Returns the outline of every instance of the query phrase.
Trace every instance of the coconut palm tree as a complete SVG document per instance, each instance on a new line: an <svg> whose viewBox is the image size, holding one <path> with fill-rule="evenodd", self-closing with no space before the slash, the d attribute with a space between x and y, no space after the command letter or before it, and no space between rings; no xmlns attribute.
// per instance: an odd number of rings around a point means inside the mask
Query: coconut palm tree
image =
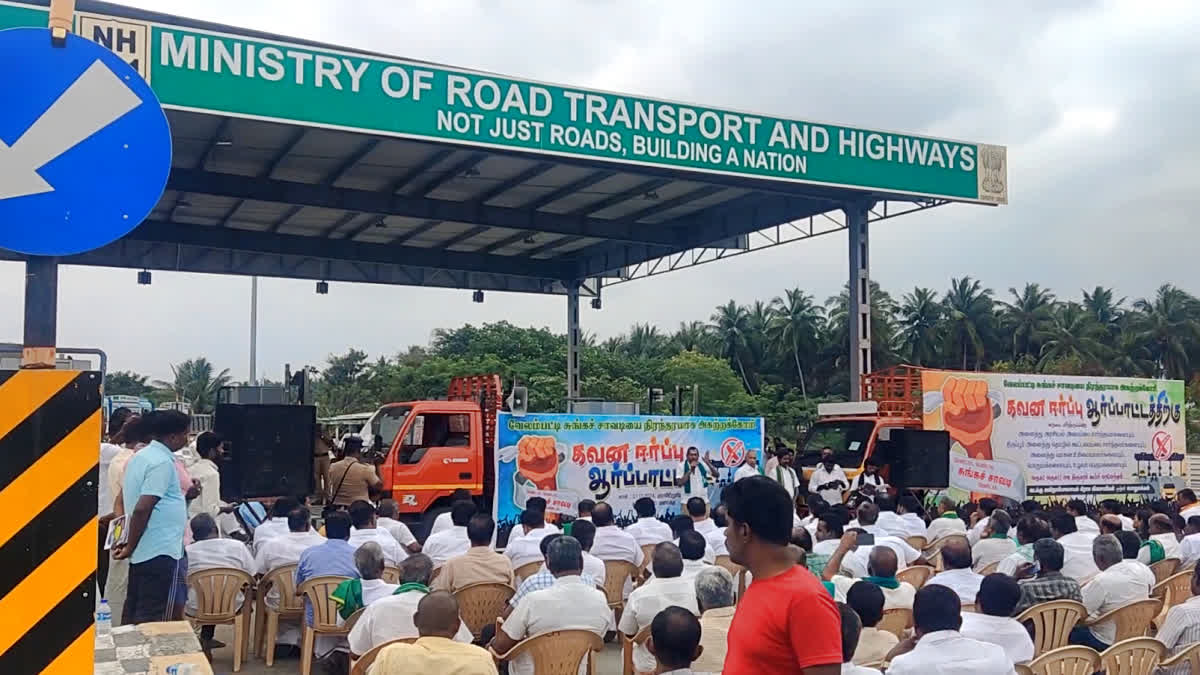
<svg viewBox="0 0 1200 675"><path fill-rule="evenodd" d="M900 350L905 358L914 365L923 366L933 365L937 361L938 349L941 339L943 307L936 298L936 293L933 289L917 287L911 293L905 294L898 311L898 326L900 330Z"/></svg>
<svg viewBox="0 0 1200 675"><path fill-rule="evenodd" d="M1074 357L1084 364L1093 363L1106 351L1103 342L1107 335L1106 329L1094 319L1091 313L1078 303L1069 302L1055 306L1048 326L1038 335L1043 338L1038 365L1038 370L1044 370L1047 364L1056 360Z"/></svg>
<svg viewBox="0 0 1200 675"><path fill-rule="evenodd" d="M993 309L992 291L968 276L960 279L952 278L952 285L942 300L945 309L946 327L944 336L946 356L961 356L961 369L967 370L969 358L974 357L976 371L980 369L985 355L987 341L992 333Z"/></svg>
<svg viewBox="0 0 1200 675"><path fill-rule="evenodd" d="M659 332L658 328L650 324L634 324L629 335L626 347L628 355L635 358L656 358L663 355L667 347L668 338Z"/></svg>
<svg viewBox="0 0 1200 675"><path fill-rule="evenodd" d="M209 413L214 407L218 391L232 381L227 368L215 374L215 367L204 357L197 357L172 366L173 381L155 381L154 386L168 394L173 395L175 400L188 403L194 413Z"/></svg>
<svg viewBox="0 0 1200 675"><path fill-rule="evenodd" d="M720 355L737 367L747 391L753 393L746 371L743 357L748 347L750 324L750 313L746 308L737 304L733 299L726 304L719 306L711 318L712 331L719 346Z"/></svg>
<svg viewBox="0 0 1200 675"><path fill-rule="evenodd" d="M681 322L679 328L670 339L679 351L685 351L706 352L711 342L711 335L709 327L700 321Z"/></svg>
<svg viewBox="0 0 1200 675"><path fill-rule="evenodd" d="M814 355L819 349L819 334L824 316L824 308L814 302L814 298L800 289L787 289L784 296L774 298L771 304L772 315L767 327L770 338L778 345L787 345L790 349L797 371L802 397L808 399L801 351L808 355Z"/></svg>
<svg viewBox="0 0 1200 675"><path fill-rule="evenodd" d="M1138 341L1149 346L1159 376L1186 380L1191 372L1190 352L1194 352L1196 345L1200 340L1200 300L1171 284L1162 284L1153 299L1139 299L1134 304L1135 314L1132 318L1132 330Z"/></svg>
<svg viewBox="0 0 1200 675"><path fill-rule="evenodd" d="M999 302L1001 324L1012 336L1012 356L1014 360L1024 354L1036 354L1038 337L1045 331L1052 318L1054 303L1054 295L1049 290L1041 288L1038 283L1027 283L1019 293L1016 288L1010 287L1009 291L1013 298L1013 302Z"/></svg>
<svg viewBox="0 0 1200 675"><path fill-rule="evenodd" d="M1123 305L1127 299L1124 297L1114 301L1114 290L1097 285L1091 292L1083 291L1083 307L1092 317L1114 337L1120 330L1120 324L1125 312Z"/></svg>

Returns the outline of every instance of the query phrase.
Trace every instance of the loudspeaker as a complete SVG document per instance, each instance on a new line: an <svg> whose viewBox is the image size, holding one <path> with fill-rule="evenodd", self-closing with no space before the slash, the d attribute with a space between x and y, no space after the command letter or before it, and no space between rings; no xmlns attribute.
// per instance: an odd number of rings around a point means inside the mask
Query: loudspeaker
<svg viewBox="0 0 1200 675"><path fill-rule="evenodd" d="M216 409L212 429L226 440L226 454L219 467L222 501L231 502L255 498L287 496L302 497L313 493L313 449L316 412L314 406L257 404L219 404Z"/></svg>
<svg viewBox="0 0 1200 675"><path fill-rule="evenodd" d="M919 488L942 489L949 487L949 434L945 431L892 428L890 432L886 462L889 470L888 482L899 490Z"/></svg>

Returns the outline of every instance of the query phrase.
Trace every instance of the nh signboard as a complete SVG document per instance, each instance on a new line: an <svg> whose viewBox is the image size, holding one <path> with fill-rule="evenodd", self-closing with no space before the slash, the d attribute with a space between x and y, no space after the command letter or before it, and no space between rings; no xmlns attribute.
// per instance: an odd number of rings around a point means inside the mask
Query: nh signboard
<svg viewBox="0 0 1200 675"><path fill-rule="evenodd" d="M792 119L542 83L398 59L138 20L130 17L77 13L77 32L116 51L137 68L167 108L525 152L774 180L993 204L1007 203L1007 160L1005 147ZM44 11L23 4L0 1L0 27L45 24Z"/></svg>

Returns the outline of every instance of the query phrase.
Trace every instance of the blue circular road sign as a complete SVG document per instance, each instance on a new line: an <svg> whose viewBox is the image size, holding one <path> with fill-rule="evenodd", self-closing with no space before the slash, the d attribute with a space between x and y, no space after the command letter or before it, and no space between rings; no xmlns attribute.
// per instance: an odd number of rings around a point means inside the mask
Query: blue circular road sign
<svg viewBox="0 0 1200 675"><path fill-rule="evenodd" d="M31 255L70 255L99 248L127 234L149 215L164 191L171 164L171 137L165 114L150 87L134 69L107 48L70 33L64 46L53 46L48 28L20 28L0 31L0 88L4 103L0 108L0 247Z"/></svg>

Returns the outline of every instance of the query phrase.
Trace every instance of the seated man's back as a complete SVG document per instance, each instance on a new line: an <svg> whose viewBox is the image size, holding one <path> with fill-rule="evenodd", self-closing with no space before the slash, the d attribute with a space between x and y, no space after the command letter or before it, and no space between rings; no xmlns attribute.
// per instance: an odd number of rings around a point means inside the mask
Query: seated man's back
<svg viewBox="0 0 1200 675"><path fill-rule="evenodd" d="M414 618L419 604L429 593L428 587L433 571L432 559L423 554L416 554L403 561L401 568L401 584L392 595L380 598L368 603L348 637L351 652L360 655L378 645L393 639L418 637L419 633ZM455 641L470 643L474 637L464 625L460 625L452 637Z"/></svg>
<svg viewBox="0 0 1200 675"><path fill-rule="evenodd" d="M393 645L381 650L374 665L369 672L373 675L406 675L427 673L441 675L495 675L497 668L490 654L485 650L458 640L461 624L458 605L453 596L445 591L429 593L420 599L412 619L419 635L415 643Z"/></svg>
<svg viewBox="0 0 1200 675"><path fill-rule="evenodd" d="M961 625L961 606L957 594L946 586L924 586L917 594L914 604L914 633L918 640L909 652L899 652L907 646L903 642L893 653L888 670L888 675L961 675L965 673L972 675L1012 675L1015 671L1012 662L1001 647L965 637L958 631Z"/></svg>
<svg viewBox="0 0 1200 675"><path fill-rule="evenodd" d="M620 619L619 630L631 637L650 624L661 610L671 606L683 607L695 614L699 613L694 579L682 576L683 562L679 549L673 544L665 542L657 545L654 551L652 565L655 576L630 594ZM636 645L633 656L635 669L640 672L649 672L655 668L654 658L644 645Z"/></svg>
<svg viewBox="0 0 1200 675"><path fill-rule="evenodd" d="M477 513L468 521L467 534L471 546L466 553L449 559L442 565L433 585L434 590L447 590L453 593L466 586L479 583L498 583L514 585L513 567L509 559L505 556L492 550L490 544L494 530L494 522L490 515L485 513Z"/></svg>

